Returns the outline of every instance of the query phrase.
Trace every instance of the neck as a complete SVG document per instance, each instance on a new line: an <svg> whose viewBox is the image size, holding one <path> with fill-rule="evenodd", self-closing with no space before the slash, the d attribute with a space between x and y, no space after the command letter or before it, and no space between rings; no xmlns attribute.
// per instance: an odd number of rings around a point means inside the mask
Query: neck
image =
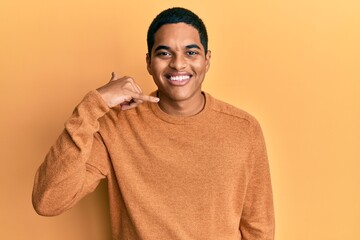
<svg viewBox="0 0 360 240"><path fill-rule="evenodd" d="M189 99L178 101L169 98L165 95L158 92L158 97L161 99L159 103L159 108L160 106L161 110L170 115L181 116L192 116L197 114L202 111L205 105L205 95L200 92L195 96Z"/></svg>

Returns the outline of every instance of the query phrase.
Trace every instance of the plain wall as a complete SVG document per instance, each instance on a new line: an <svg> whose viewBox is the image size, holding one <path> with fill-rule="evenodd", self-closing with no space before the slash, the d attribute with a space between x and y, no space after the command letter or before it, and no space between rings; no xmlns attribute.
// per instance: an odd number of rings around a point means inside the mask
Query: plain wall
<svg viewBox="0 0 360 240"><path fill-rule="evenodd" d="M360 240L360 96L360 0L336 0L228 1L165 1L161 0L143 1L114 1L76 0L50 1L0 0L0 87L1 134L0 209L0 239L73 240L102 240L110 239L109 217L105 183L71 210L58 217L39 217L31 206L31 193L35 171L43 160L46 153L62 130L63 124L77 104L87 92L104 84L110 79L111 72L133 76L146 93L155 89L152 79L147 73L145 63L147 27L156 14L167 7L180 6L190 8L202 18L207 26L210 39L209 47L212 51L211 67L202 88L214 96L249 112L260 121L266 138L272 177L276 215L276 240Z"/></svg>

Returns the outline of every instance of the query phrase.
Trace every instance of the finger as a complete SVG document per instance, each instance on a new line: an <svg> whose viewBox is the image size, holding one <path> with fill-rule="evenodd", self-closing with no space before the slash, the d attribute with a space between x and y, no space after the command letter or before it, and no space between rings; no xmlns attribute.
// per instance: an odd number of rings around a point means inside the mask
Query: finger
<svg viewBox="0 0 360 240"><path fill-rule="evenodd" d="M157 97L146 95L141 94L137 93L133 92L135 93L132 93L131 97L135 100L140 100L150 102L158 102L161 100Z"/></svg>
<svg viewBox="0 0 360 240"><path fill-rule="evenodd" d="M111 75L111 77L110 81L112 81L117 80L117 76L115 72L112 72Z"/></svg>
<svg viewBox="0 0 360 240"><path fill-rule="evenodd" d="M133 97L129 96L128 97L127 101L122 102L120 105L121 109L124 110L128 110L136 107L145 101L154 102L158 102L159 100L159 98L146 95L139 94L133 93Z"/></svg>
<svg viewBox="0 0 360 240"><path fill-rule="evenodd" d="M134 102L135 102L139 104L143 103L144 101L140 99L131 99L133 100L129 103Z"/></svg>
<svg viewBox="0 0 360 240"><path fill-rule="evenodd" d="M144 102L143 100L139 99L130 98L130 100L125 100L124 102L120 103L121 107L123 105L129 105L133 103L137 103L140 104Z"/></svg>
<svg viewBox="0 0 360 240"><path fill-rule="evenodd" d="M136 107L141 103L139 103L132 101L133 102L128 102L120 104L121 109L124 110L128 110Z"/></svg>

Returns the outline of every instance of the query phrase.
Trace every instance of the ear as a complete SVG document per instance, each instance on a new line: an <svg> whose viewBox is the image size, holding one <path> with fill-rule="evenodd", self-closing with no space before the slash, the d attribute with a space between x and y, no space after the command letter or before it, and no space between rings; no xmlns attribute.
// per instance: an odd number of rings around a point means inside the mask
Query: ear
<svg viewBox="0 0 360 240"><path fill-rule="evenodd" d="M210 66L211 52L210 50L207 50L207 52L205 56L206 72L209 70Z"/></svg>
<svg viewBox="0 0 360 240"><path fill-rule="evenodd" d="M152 75L151 62L151 58L148 52L146 55L146 57L147 69L149 74Z"/></svg>

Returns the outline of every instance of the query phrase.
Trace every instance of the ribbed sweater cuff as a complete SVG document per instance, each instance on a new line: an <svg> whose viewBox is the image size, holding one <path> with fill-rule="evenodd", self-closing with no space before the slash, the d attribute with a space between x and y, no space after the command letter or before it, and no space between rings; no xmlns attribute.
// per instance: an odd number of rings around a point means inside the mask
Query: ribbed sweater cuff
<svg viewBox="0 0 360 240"><path fill-rule="evenodd" d="M88 93L85 96L81 102L78 106L79 111L83 110L86 115L88 119L94 120L96 121L107 113L110 109L102 98L100 94L97 90L93 90Z"/></svg>

